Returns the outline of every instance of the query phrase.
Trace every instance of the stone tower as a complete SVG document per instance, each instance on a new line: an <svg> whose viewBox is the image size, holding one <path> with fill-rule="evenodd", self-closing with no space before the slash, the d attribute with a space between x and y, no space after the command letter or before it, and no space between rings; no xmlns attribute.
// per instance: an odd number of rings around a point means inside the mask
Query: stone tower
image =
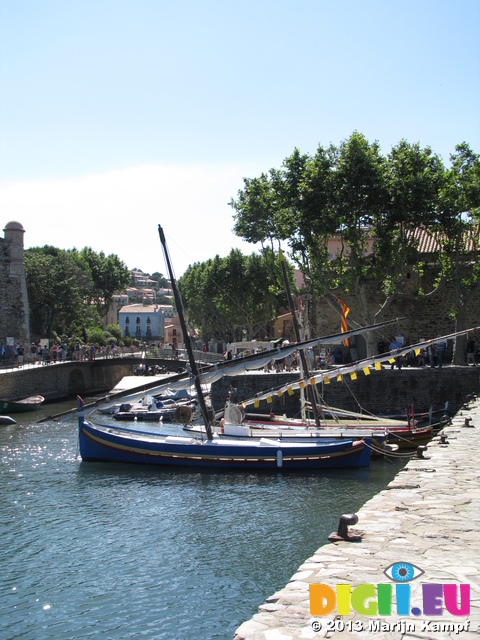
<svg viewBox="0 0 480 640"><path fill-rule="evenodd" d="M24 227L18 222L12 221L7 224L4 230L4 239L0 238L0 342L6 344L7 338L12 338L16 344L22 344L27 352L30 342L30 332L29 309L24 262Z"/></svg>

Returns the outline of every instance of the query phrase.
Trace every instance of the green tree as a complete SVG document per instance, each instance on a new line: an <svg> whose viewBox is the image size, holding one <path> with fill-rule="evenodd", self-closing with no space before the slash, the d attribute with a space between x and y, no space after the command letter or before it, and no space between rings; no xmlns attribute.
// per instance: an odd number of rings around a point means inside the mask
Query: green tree
<svg viewBox="0 0 480 640"><path fill-rule="evenodd" d="M449 311L455 320L455 331L465 330L465 316L466 310L473 297L480 289L480 242L479 233L480 211L480 156L472 151L466 142L456 146L456 152L450 156L451 167L446 174L441 194L436 237L439 247L440 283L451 282L454 288L454 307ZM464 338L460 337L455 344L454 362L458 364L464 362Z"/></svg>
<svg viewBox="0 0 480 640"><path fill-rule="evenodd" d="M111 303L115 292L124 290L130 281L130 272L125 264L121 261L117 255L113 254L106 256L103 252L97 253L87 246L80 253L80 258L87 266L90 271L92 283L89 302L95 304L102 316L106 314Z"/></svg>
<svg viewBox="0 0 480 640"><path fill-rule="evenodd" d="M178 285L183 298L187 315L190 323L198 327L205 342L212 338L233 341L241 341L244 337L250 339L264 336L285 301L281 272L277 259L272 273L272 249L265 248L260 254L244 255L236 248L225 258L216 257L206 262L191 265L179 280ZM291 266L289 272L293 282L293 270Z"/></svg>
<svg viewBox="0 0 480 640"><path fill-rule="evenodd" d="M28 297L29 301L32 333L36 336L52 338L56 335L76 335L86 339L85 328L101 324L101 318L112 299L114 291L122 290L129 282L129 271L116 255L106 257L103 253L97 254L87 247L79 253L76 249L70 250L63 250L50 246L25 250L24 257Z"/></svg>
<svg viewBox="0 0 480 640"><path fill-rule="evenodd" d="M400 296L412 295L406 292L407 274L417 273L419 279L425 266L418 260L416 230L427 232L433 229L436 222L440 190L443 183L445 171L442 161L429 147L421 149L419 143L410 144L402 140L390 153L387 159L386 174L386 186L388 190L388 202L384 215L377 219L375 227L375 255L376 279L380 281L386 299L376 316L379 320L393 300ZM423 290L418 289L416 293L425 294Z"/></svg>
<svg viewBox="0 0 480 640"><path fill-rule="evenodd" d="M377 142L370 144L362 134L355 132L338 147L318 148L314 157L303 155L296 148L278 170L272 169L257 179L244 179L244 187L230 203L234 211L234 232L247 241L273 244L286 241L292 259L304 275L310 293L322 296L331 304L337 304L328 293L349 293L355 301L355 308L348 318L351 323L355 317L368 325L380 320L394 300L403 297L439 295L442 283L451 281L455 288L455 308L450 311L460 328L468 302L480 286L478 257L479 187L479 158L465 144L459 145L451 158L452 168L447 171L439 157L428 147L422 149L418 143L410 144L403 140L384 158ZM434 235L439 246L438 264L432 269L418 260L418 230ZM384 296L377 310L368 303L367 290L373 284ZM411 274L417 272L416 287L412 287ZM427 279L421 276L435 274L439 277Z"/></svg>
<svg viewBox="0 0 480 640"><path fill-rule="evenodd" d="M95 307L85 303L91 296L91 277L89 269L81 259L77 251L66 251L50 246L46 246L42 248L34 248L26 250L24 255L26 278L31 320L31 328L34 335L40 337L52 337L54 333L60 335L69 333L70 326L74 324L83 326L99 320Z"/></svg>

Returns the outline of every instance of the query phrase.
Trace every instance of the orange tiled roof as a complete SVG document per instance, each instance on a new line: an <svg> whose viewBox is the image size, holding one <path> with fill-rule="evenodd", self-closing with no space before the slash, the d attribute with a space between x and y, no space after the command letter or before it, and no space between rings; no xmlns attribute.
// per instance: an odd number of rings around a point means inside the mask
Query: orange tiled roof
<svg viewBox="0 0 480 640"><path fill-rule="evenodd" d="M416 245L418 252L422 254L429 254L438 252L440 248L440 240L446 236L437 232L432 232L428 230L420 228L418 228L413 231L407 232L407 236L412 243ZM480 228L478 226L475 232L470 230L464 235L464 245L463 249L468 252L476 251L477 247Z"/></svg>

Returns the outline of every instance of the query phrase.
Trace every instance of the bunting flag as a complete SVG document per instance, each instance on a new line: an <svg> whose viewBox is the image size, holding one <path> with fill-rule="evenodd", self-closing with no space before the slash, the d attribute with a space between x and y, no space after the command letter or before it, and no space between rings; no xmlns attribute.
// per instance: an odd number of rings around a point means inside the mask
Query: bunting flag
<svg viewBox="0 0 480 640"><path fill-rule="evenodd" d="M300 379L296 382L290 382L284 385L280 390L276 390L276 395L280 397L280 392L287 393L290 395L294 395L294 389L303 389L308 386L314 386L322 383L325 385L330 384L334 381L341 383L349 376L351 380L358 380L358 374L361 370L367 376L371 375L371 371L381 371L383 367L389 364L395 364L395 357L405 356L410 353L417 354L431 344L436 344L443 341L452 340L457 336L473 331L473 329L469 329L461 332L459 332L417 344L403 347L394 351L376 355L356 362L350 363L345 366L334 367L327 370L321 370L307 379ZM260 400L266 400L270 405L272 402L272 390L264 392L258 397L244 403L243 406L255 403L257 407ZM475 329L480 331L480 326Z"/></svg>

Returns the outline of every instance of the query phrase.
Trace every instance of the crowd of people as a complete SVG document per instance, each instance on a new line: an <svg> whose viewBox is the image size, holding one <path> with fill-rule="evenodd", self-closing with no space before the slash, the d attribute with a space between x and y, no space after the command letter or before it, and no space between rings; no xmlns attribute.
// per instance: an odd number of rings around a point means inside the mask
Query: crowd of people
<svg viewBox="0 0 480 640"><path fill-rule="evenodd" d="M97 358L105 358L114 357L116 352L116 347L114 342L104 347L96 347L93 343L89 344L81 344L78 342L72 347L68 348L65 342L55 342L50 344L46 341L37 343L33 342L27 350L22 344L8 345L0 344L0 366L16 366L21 367L25 364L42 365L74 360L79 361L93 360Z"/></svg>

